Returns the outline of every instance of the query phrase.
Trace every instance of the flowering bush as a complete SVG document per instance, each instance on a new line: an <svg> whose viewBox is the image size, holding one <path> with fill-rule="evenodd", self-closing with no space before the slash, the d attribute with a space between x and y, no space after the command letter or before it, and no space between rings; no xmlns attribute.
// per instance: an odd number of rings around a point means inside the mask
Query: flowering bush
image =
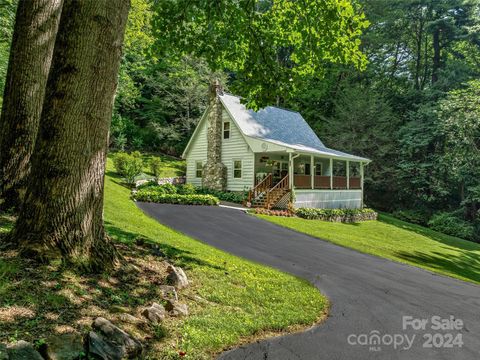
<svg viewBox="0 0 480 360"><path fill-rule="evenodd" d="M328 209L306 208L300 208L295 210L295 214L299 217L307 219L314 219L327 221L340 222L355 222L369 220L376 220L378 214L373 210L368 208L362 209Z"/></svg>
<svg viewBox="0 0 480 360"><path fill-rule="evenodd" d="M295 214L288 210L276 210L261 208L255 208L255 214L268 215L272 216L276 216L293 217L294 215Z"/></svg>

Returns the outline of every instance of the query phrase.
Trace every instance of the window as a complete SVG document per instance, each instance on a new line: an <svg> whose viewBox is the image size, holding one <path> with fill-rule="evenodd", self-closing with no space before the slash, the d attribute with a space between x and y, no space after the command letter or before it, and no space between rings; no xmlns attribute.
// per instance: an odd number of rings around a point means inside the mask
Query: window
<svg viewBox="0 0 480 360"><path fill-rule="evenodd" d="M233 175L234 178L241 178L242 176L242 161L240 160L234 160L234 164Z"/></svg>
<svg viewBox="0 0 480 360"><path fill-rule="evenodd" d="M196 164L196 178L202 178L203 172L203 165L202 161L197 161Z"/></svg>
<svg viewBox="0 0 480 360"><path fill-rule="evenodd" d="M305 175L309 175L311 174L310 171L310 163L305 163L304 166L304 173Z"/></svg>
<svg viewBox="0 0 480 360"><path fill-rule="evenodd" d="M323 171L322 170L322 163L316 163L315 168L315 175L320 176L321 176Z"/></svg>
<svg viewBox="0 0 480 360"><path fill-rule="evenodd" d="M223 139L229 139L230 137L230 122L224 122L223 125Z"/></svg>

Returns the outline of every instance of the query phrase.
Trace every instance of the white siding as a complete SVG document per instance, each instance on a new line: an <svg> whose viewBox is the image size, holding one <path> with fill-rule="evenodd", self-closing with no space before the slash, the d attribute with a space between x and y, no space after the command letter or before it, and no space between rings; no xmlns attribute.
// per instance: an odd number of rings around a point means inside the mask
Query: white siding
<svg viewBox="0 0 480 360"><path fill-rule="evenodd" d="M362 190L295 190L295 207L300 208L362 208Z"/></svg>
<svg viewBox="0 0 480 360"><path fill-rule="evenodd" d="M222 135L222 162L227 168L227 190L234 191L242 191L253 187L254 179L254 154L250 149L235 123L230 117L225 109L223 112L223 121L230 121L230 139L223 139L223 132ZM201 123L186 155L186 182L198 186L202 185L201 178L196 178L196 162L201 161L205 164L207 157L207 140L208 118L204 118L206 119ZM242 178L233 178L233 164L234 160L242 160Z"/></svg>
<svg viewBox="0 0 480 360"><path fill-rule="evenodd" d="M227 190L234 191L241 191L252 188L254 183L254 155L235 123L230 117L224 109L223 114L223 121L230 121L230 139L223 139L223 133L222 136L222 162L227 168ZM233 164L235 160L242 160L242 178L233 178Z"/></svg>
<svg viewBox="0 0 480 360"><path fill-rule="evenodd" d="M196 178L196 162L201 161L205 164L207 157L207 131L208 121L204 121L198 126L202 126L198 130L189 149L188 153L186 157L186 182L192 184L196 186L202 186L202 178Z"/></svg>

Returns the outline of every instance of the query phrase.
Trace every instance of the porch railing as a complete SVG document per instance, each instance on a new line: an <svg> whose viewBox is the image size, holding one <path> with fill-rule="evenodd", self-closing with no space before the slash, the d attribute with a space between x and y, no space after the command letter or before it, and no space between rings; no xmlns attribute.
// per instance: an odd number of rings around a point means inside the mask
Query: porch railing
<svg viewBox="0 0 480 360"><path fill-rule="evenodd" d="M359 177L350 177L349 184L350 189L361 189L361 178Z"/></svg>
<svg viewBox="0 0 480 360"><path fill-rule="evenodd" d="M272 174L268 174L265 178L258 183L253 189L249 191L248 198L248 202L251 202L250 203L262 193L266 192L267 191L271 188L272 184Z"/></svg>
<svg viewBox="0 0 480 360"><path fill-rule="evenodd" d="M314 177L314 187L317 189L330 189L330 176L318 176L318 175Z"/></svg>
<svg viewBox="0 0 480 360"><path fill-rule="evenodd" d="M311 187L311 176L309 175L294 175L294 185L296 188L303 189L310 189Z"/></svg>
<svg viewBox="0 0 480 360"><path fill-rule="evenodd" d="M278 195L277 192L278 191L282 193L287 190L289 189L289 176L288 174L278 182L275 186L270 189L267 193L266 199L267 209L270 209L271 205L272 198Z"/></svg>
<svg viewBox="0 0 480 360"><path fill-rule="evenodd" d="M294 174L294 184L295 188L300 189L312 189L312 185L311 183L312 179L311 175L304 175ZM330 181L330 176L322 176L316 175L313 177L314 185L313 189L330 189L331 184ZM333 189L347 189L347 177L343 176L333 176L332 183ZM361 189L361 177L350 177L348 189Z"/></svg>

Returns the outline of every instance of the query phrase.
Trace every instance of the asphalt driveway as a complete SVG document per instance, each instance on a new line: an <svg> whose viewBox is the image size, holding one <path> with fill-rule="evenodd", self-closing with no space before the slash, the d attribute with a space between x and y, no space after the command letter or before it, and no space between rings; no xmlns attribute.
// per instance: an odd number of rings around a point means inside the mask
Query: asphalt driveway
<svg viewBox="0 0 480 360"><path fill-rule="evenodd" d="M324 323L305 332L271 339L244 346L222 354L219 359L277 360L290 359L312 360L317 359L339 360L354 359L415 359L480 359L480 286L434 274L424 270L364 254L277 226L237 210L215 207L169 205L138 203L140 208L163 224L218 248L245 258L268 265L307 279L331 300L332 306L329 317ZM438 320L452 319L450 328L445 330L434 329ZM425 329L413 330L411 319L414 325L422 325L421 320L426 318Z"/></svg>

